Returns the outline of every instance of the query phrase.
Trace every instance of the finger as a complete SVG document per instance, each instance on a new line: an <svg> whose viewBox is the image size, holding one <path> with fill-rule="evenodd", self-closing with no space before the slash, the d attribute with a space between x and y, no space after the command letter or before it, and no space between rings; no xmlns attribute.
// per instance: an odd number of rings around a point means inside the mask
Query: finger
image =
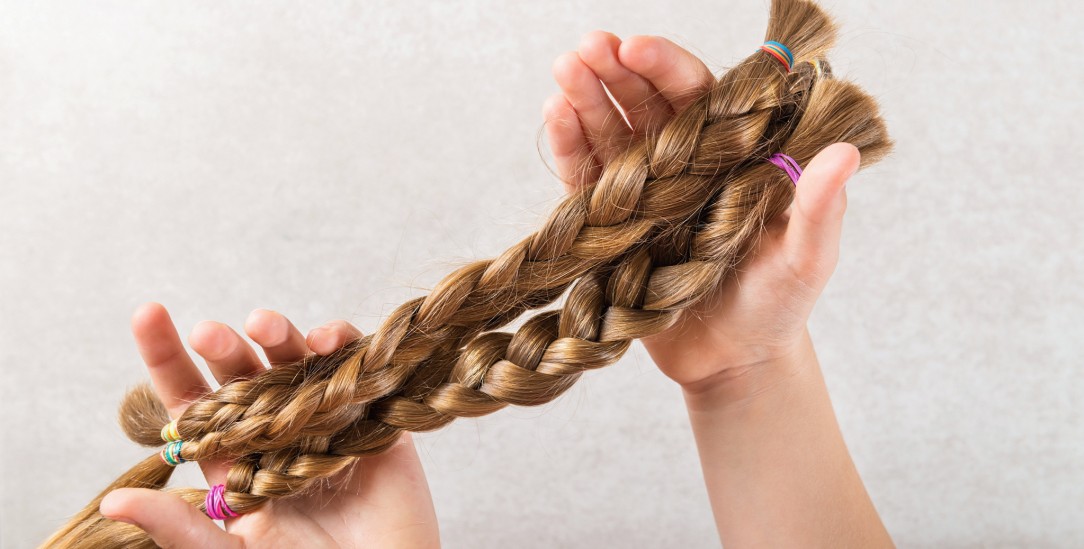
<svg viewBox="0 0 1084 549"><path fill-rule="evenodd" d="M575 110L562 93L556 93L544 102L543 113L547 137L554 159L559 177L562 181L566 193L570 193L587 182L597 180L601 171L601 165L596 161L582 129Z"/></svg>
<svg viewBox="0 0 1084 549"><path fill-rule="evenodd" d="M598 160L604 164L620 150L631 135L631 130L612 101L607 95L599 78L583 61L576 52L567 52L556 59L553 66L553 76L577 114L585 135Z"/></svg>
<svg viewBox="0 0 1084 549"><path fill-rule="evenodd" d="M239 548L243 546L241 539L225 532L196 508L175 494L143 488L120 488L109 493L101 501L99 509L103 516L138 526L147 532L154 542L161 547L180 548L197 548L210 547Z"/></svg>
<svg viewBox="0 0 1084 549"><path fill-rule="evenodd" d="M600 30L590 32L583 37L577 51L584 63L594 72L617 101L633 129L633 133L639 135L652 132L660 124L669 119L673 112L670 104L647 79L631 70L620 62L618 55L621 40L614 34Z"/></svg>
<svg viewBox="0 0 1084 549"><path fill-rule="evenodd" d="M230 327L222 323L211 321L202 321L194 327L189 337L189 344L193 350L203 357L216 380L221 384L225 384L234 379L254 376L265 369L252 347L246 342Z"/></svg>
<svg viewBox="0 0 1084 549"><path fill-rule="evenodd" d="M668 101L675 112L680 110L714 82L714 76L704 63L696 56L664 37L636 35L625 39L620 45L618 51L618 60L626 67L649 81Z"/></svg>
<svg viewBox="0 0 1084 549"><path fill-rule="evenodd" d="M155 390L172 418L178 418L189 404L212 390L188 354L166 309L159 303L149 302L138 306L131 319L131 327L139 352L147 367Z"/></svg>
<svg viewBox="0 0 1084 549"><path fill-rule="evenodd" d="M342 347L349 341L362 337L361 331L345 320L335 320L310 331L306 339L306 344L315 354L323 356L329 354Z"/></svg>
<svg viewBox="0 0 1084 549"><path fill-rule="evenodd" d="M838 257L843 218L846 208L845 183L859 168L860 153L856 147L847 143L837 143L825 148L810 161L796 184L797 188L784 237L784 248L787 259L793 270L811 286L818 289L822 289L835 267Z"/></svg>
<svg viewBox="0 0 1084 549"><path fill-rule="evenodd" d="M297 328L284 316L278 312L265 309L255 309L248 317L244 326L245 331L252 340L262 347L264 353L272 367L282 364L286 364L302 360L309 352L305 338Z"/></svg>

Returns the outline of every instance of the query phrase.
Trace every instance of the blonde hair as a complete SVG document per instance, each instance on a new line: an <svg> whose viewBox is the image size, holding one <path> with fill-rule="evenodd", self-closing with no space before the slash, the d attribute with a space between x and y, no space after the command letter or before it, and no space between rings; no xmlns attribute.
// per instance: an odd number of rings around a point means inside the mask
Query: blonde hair
<svg viewBox="0 0 1084 549"><path fill-rule="evenodd" d="M834 23L818 6L806 0L774 0L766 38L786 44L795 57L790 71L773 56L758 50L723 75L658 131L638 139L605 165L600 176L559 203L540 229L493 259L472 262L445 276L429 294L403 303L371 334L353 341L333 354L274 367L251 379L235 380L193 402L177 420L184 461L227 457L234 460L226 481L225 500L236 513L252 512L268 500L308 491L365 455L385 451L403 431L435 430L459 417L485 416L510 404L528 406L550 402L576 382L584 371L614 364L636 339L658 333L678 323L683 311L711 294L745 257L769 220L789 207L795 191L786 173L765 160L780 151L805 164L826 145L844 140L858 147L865 167L886 155L892 146L874 100L856 85L833 77L825 56L835 39ZM116 480L44 544L61 547L153 547L151 539L138 527L102 518L97 507L106 493L120 487L164 488L174 469L152 454ZM120 408L121 425L132 440L151 447L161 446L160 429L170 418L147 384L128 392ZM553 303L568 290L561 308L537 312L513 333L495 331L526 312ZM183 488L171 490L202 510L206 490Z"/></svg>

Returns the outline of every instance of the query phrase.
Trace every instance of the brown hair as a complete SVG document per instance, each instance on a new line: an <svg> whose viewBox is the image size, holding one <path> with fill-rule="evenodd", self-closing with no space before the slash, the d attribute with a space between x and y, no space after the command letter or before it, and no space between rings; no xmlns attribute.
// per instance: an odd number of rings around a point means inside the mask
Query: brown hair
<svg viewBox="0 0 1084 549"><path fill-rule="evenodd" d="M539 230L495 258L469 263L443 278L429 294L403 303L372 333L325 357L314 356L227 384L190 405L177 422L186 461L223 457L235 459L227 477L225 498L233 511L250 512L270 499L303 492L352 464L357 457L380 452L392 445L402 430L428 432L456 419L489 414L508 405L536 405L551 401L575 383L582 372L615 363L636 339L661 332L678 322L682 312L714 291L749 252L767 222L790 205L795 190L785 172L765 161L773 153L784 152L804 165L826 145L844 140L860 148L863 167L881 159L892 147L875 101L854 84L833 78L824 55L835 41L835 25L819 7L806 0L773 0L766 39L787 44L794 56L792 71L759 50L728 71L658 131L638 139L605 165L599 178L562 200ZM153 454L122 475L45 543L63 547L154 546L140 528L106 519L98 513L98 502L111 490L129 485L163 489L173 470ZM170 418L146 383L127 393L120 410L121 425L131 439L146 446L162 446L159 430ZM538 312L513 333L493 331L529 311L553 302L568 291L560 308ZM205 490L172 489L202 510Z"/></svg>

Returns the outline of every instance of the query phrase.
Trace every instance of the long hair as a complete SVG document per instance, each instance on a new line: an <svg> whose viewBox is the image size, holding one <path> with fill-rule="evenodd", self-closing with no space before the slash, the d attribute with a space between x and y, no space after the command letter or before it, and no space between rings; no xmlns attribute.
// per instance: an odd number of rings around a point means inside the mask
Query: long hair
<svg viewBox="0 0 1084 549"><path fill-rule="evenodd" d="M786 173L765 160L782 151L804 165L826 145L845 140L860 149L863 167L882 159L892 147L875 101L855 84L834 78L826 57L837 35L832 19L815 4L805 0L773 0L765 39L785 43L794 57L789 69L772 55L758 50L722 75L659 130L636 139L604 166L601 175L561 201L538 230L493 259L474 261L445 276L429 294L403 303L371 334L355 340L333 354L274 367L253 378L232 381L192 403L177 420L184 461L224 457L234 460L226 481L225 501L236 513L252 512L269 500L306 492L364 456L388 449L403 431L435 430L457 418L487 415L509 405L533 406L549 402L573 385L584 371L614 364L628 349L632 340L662 332L680 321L683 311L712 294L751 250L768 222L791 204L795 190ZM107 492L126 485L163 489L174 469L153 454L122 475L44 544L51 547L153 547L151 539L138 527L102 518L97 507ZM133 442L161 447L160 429L170 418L146 383L127 393L119 411L123 428ZM202 510L206 490L171 489ZM532 309L539 309L514 332L496 331ZM544 309L567 292L558 308Z"/></svg>

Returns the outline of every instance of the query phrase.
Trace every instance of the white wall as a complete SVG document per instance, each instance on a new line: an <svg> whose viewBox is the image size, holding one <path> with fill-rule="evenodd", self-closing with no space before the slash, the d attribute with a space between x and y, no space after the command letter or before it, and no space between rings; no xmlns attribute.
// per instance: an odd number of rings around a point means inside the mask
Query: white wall
<svg viewBox="0 0 1084 549"><path fill-rule="evenodd" d="M32 547L146 451L125 440L113 417L124 388L145 377L127 325L137 304L156 299L168 307L184 335L202 318L239 325L258 306L284 311L304 330L335 317L348 318L369 332L394 305L420 294L461 261L495 255L535 228L560 194L536 149L542 100L555 90L550 62L595 27L628 34L662 34L695 50L718 72L761 44L768 1L602 2L273 2L95 3L55 0L0 3L0 244L0 546ZM894 157L852 180L841 263L812 320L814 337L849 446L887 525L902 547L1084 546L1084 437L1080 351L1084 315L1080 103L1083 7L1070 1L834 1L827 4L844 29L833 63L837 74L856 79L880 99L898 147ZM710 547L718 545L679 391L636 345L619 365L589 375L556 403L537 409L508 410L417 437L448 547ZM188 467L180 482L201 482Z"/></svg>

